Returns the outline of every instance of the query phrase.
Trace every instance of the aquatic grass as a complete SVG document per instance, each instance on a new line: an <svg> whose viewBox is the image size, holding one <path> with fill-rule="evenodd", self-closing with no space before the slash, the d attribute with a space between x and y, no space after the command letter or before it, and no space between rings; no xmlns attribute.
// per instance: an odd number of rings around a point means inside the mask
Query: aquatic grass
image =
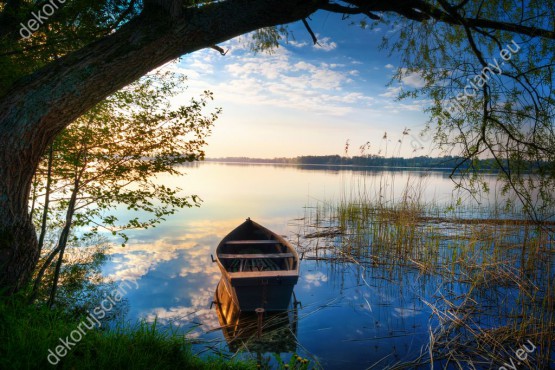
<svg viewBox="0 0 555 370"><path fill-rule="evenodd" d="M373 196L368 190L352 189L344 192L339 201L322 201L307 208L297 236L298 247L305 259L325 260L331 263L354 263L360 267L361 274L381 279L396 279L402 283L404 275L412 271L422 277L437 282L437 290L416 292L432 313L430 336L429 342L415 362L395 365L391 368L409 368L432 362L445 368L451 365L459 368L501 365L510 358L521 343L529 339L537 345L537 351L529 358L530 366L547 367L553 364L555 332L554 273L553 269L555 222L533 223L514 207L468 204L457 201L444 205L423 202L421 180L406 183L404 190L399 198L389 198L384 195L389 193L381 185Z"/></svg>

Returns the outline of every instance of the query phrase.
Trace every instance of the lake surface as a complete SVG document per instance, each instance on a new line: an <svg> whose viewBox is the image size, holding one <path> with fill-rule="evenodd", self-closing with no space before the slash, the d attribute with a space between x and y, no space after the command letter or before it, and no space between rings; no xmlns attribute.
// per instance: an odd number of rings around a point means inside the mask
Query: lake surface
<svg viewBox="0 0 555 370"><path fill-rule="evenodd" d="M185 177L157 179L164 183L179 186L187 194L197 194L204 200L201 208L183 209L156 228L129 233L130 239L126 248L114 247L109 251L111 259L104 268L104 274L117 280L132 279L139 287L126 295L129 305L127 320L142 318L152 322L156 316L159 323L179 325L190 337L199 340L193 350L198 353L232 353L239 348L250 348L255 358L266 358L275 363L273 355L264 352L282 351L281 357L287 361L293 351L328 369L365 369L373 365L377 368L416 358L429 340L429 327L436 324L431 318L431 308L423 302L436 292L437 281L423 276L416 270L403 271L365 266L355 263L308 259L301 261L300 277L294 291L299 304L292 311L292 315L279 325L287 334L278 334L291 343L281 347L270 341L259 345L241 344L241 340L228 344L219 322L216 310L211 304L221 275L211 256L220 240L248 217L287 238L296 246L302 245L303 221L314 205L355 197L362 187L377 197L400 198L407 184L420 189L424 202L432 202L439 208L448 206L461 196L465 202L471 202L465 194L453 193L453 183L449 178L449 172L391 171L361 169L295 166L230 164L208 162L184 167ZM492 299L492 304L507 304L506 295ZM485 206L495 200L483 197ZM488 179L495 188L495 177Z"/></svg>

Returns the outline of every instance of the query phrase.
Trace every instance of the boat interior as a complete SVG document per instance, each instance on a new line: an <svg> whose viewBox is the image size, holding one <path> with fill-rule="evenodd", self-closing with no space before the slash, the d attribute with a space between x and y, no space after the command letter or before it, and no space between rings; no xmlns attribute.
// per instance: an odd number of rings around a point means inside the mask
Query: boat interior
<svg viewBox="0 0 555 370"><path fill-rule="evenodd" d="M295 256L289 248L278 240L272 239L272 235L267 235L261 230L251 227L240 228L223 240L218 250L218 256L225 269L230 272L274 271L293 270L296 268L296 261Z"/></svg>

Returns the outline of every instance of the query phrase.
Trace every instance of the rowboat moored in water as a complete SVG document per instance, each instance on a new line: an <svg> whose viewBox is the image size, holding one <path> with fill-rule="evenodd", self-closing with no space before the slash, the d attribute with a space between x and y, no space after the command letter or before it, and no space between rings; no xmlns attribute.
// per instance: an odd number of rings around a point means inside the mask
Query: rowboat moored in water
<svg viewBox="0 0 555 370"><path fill-rule="evenodd" d="M288 309L294 286L297 282L299 274L299 258L297 253L287 240L253 221L249 218L221 240L216 250L216 261L222 273L223 281L237 307L243 312L253 311L258 308L262 308L267 311L280 311Z"/></svg>
<svg viewBox="0 0 555 370"><path fill-rule="evenodd" d="M214 303L220 326L230 351L235 352L242 349L247 349L251 352L264 352L279 353L288 352L292 353L297 351L297 343L296 339L298 324L298 313L297 304L292 303L288 310L283 312L265 312L262 323L258 314L254 312L240 312L227 289L223 277L217 285L214 297Z"/></svg>

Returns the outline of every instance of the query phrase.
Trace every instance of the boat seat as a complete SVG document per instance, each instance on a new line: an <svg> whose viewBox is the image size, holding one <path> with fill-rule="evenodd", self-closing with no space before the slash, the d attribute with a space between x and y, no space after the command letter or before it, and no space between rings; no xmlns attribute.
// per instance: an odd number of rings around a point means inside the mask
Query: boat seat
<svg viewBox="0 0 555 370"><path fill-rule="evenodd" d="M278 244L282 244L279 241L275 240L233 240L225 242L226 245L251 245L270 244L274 245Z"/></svg>
<svg viewBox="0 0 555 370"><path fill-rule="evenodd" d="M252 259L273 258L279 258L294 257L293 253L280 253L268 254L264 253L262 254L220 254L217 256L221 259Z"/></svg>

